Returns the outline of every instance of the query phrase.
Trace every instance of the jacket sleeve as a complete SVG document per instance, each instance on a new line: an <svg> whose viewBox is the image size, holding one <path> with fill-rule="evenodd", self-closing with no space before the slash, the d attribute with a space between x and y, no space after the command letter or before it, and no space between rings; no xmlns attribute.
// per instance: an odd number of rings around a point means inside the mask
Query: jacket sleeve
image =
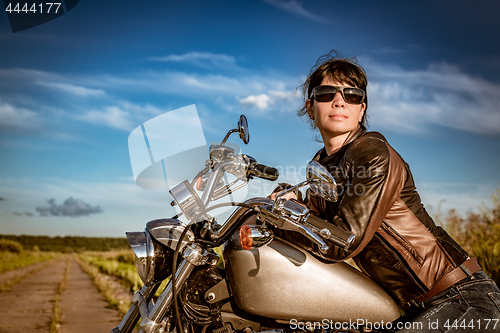
<svg viewBox="0 0 500 333"><path fill-rule="evenodd" d="M332 219L328 218L330 222L350 232L356 237L350 253L347 252L330 243L330 250L323 258L334 261L343 260L356 256L366 246L382 223L384 218L401 192L406 178L406 170L400 157L384 140L377 137L365 137L352 144L347 151L345 157L348 169L343 170L348 181L341 189L341 200L338 204L338 208ZM322 209L328 209L328 204L322 199L310 195L307 201L313 214L317 212L320 217L333 216L327 212L321 212ZM315 253L321 255L317 250Z"/></svg>

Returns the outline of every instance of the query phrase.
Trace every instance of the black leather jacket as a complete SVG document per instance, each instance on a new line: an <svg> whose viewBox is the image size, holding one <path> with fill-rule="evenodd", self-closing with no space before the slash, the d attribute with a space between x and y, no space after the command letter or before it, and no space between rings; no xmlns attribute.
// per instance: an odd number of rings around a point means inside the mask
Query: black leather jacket
<svg viewBox="0 0 500 333"><path fill-rule="evenodd" d="M300 235L293 235L291 240L310 250L318 256L329 261L345 260L352 257L360 269L388 291L395 300L404 304L425 294L445 275L464 262L469 256L443 229L435 224L424 208L418 194L408 165L388 143L380 133L367 131L361 126L337 153L327 156L323 147L313 158L326 167L338 182L339 200L335 203L328 202L309 191L305 202L312 213L354 234L356 239L349 254L333 245L326 255L321 254L315 245Z"/></svg>

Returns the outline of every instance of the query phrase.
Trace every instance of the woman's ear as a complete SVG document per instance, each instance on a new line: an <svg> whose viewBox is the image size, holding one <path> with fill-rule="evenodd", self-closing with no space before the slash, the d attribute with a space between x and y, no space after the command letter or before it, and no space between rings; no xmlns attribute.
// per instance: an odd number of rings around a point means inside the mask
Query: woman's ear
<svg viewBox="0 0 500 333"><path fill-rule="evenodd" d="M361 122L363 118L366 107L366 104L364 103L362 103L361 111L360 113L358 122Z"/></svg>
<svg viewBox="0 0 500 333"><path fill-rule="evenodd" d="M313 105L313 101L311 99L307 99L305 103L306 108L308 115L311 120L314 120L314 114Z"/></svg>

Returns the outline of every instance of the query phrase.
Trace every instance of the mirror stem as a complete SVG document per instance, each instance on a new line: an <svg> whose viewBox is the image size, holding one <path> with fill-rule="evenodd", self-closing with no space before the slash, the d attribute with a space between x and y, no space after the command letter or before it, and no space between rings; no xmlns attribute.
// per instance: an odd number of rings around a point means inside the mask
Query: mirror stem
<svg viewBox="0 0 500 333"><path fill-rule="evenodd" d="M232 133L240 131L237 129L233 129L229 131L226 135L221 143L221 145L224 145L227 140Z"/></svg>
<svg viewBox="0 0 500 333"><path fill-rule="evenodd" d="M274 207L278 203L280 198L286 194L297 189L306 185L316 180L309 179L311 180L306 180L287 189L282 191L278 194L276 196L274 202Z"/></svg>

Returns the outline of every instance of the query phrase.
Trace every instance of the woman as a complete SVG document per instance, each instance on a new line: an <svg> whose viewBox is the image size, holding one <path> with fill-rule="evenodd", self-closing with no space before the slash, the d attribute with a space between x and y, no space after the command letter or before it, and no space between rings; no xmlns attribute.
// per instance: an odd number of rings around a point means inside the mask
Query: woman
<svg viewBox="0 0 500 333"><path fill-rule="evenodd" d="M341 58L336 54L321 57L302 86L305 103L298 115L308 118L312 127L319 130L324 146L313 158L332 172L338 184L339 200L335 203L328 202L308 191L305 201L314 214L353 233L357 238L349 254L333 245L328 254L324 255L308 240L297 235L293 236L294 240L325 259L333 261L353 258L360 269L388 291L406 314L402 319L423 322L419 332L454 331L481 331L500 330L500 292L495 284L454 240L440 227L436 226L421 204L409 167L380 133L366 131L367 91L367 78L364 70L352 59Z"/></svg>

